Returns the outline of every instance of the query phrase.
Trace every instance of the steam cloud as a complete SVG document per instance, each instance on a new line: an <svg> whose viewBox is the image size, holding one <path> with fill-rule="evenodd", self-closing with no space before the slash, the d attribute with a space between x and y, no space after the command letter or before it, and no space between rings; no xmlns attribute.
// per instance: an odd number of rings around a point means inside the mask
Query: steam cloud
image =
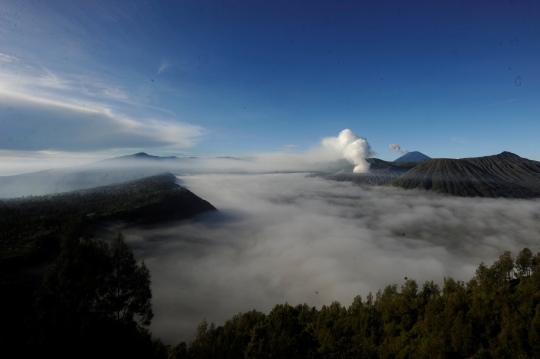
<svg viewBox="0 0 540 359"><path fill-rule="evenodd" d="M336 137L330 137L323 139L322 143L325 148L334 149L343 152L343 157L351 163L355 165L353 172L356 173L369 173L370 164L365 160L370 154L370 146L366 139L358 136L349 129L342 130L336 139Z"/></svg>
<svg viewBox="0 0 540 359"><path fill-rule="evenodd" d="M516 200L448 197L420 191L381 187L361 187L349 183L307 178L302 174L204 174L180 177L182 184L217 207L220 212L204 215L193 221L177 223L157 228L128 228L123 231L139 260L144 259L152 274L153 303L155 315L151 330L168 344L192 339L197 325L205 317L219 325L236 314L254 309L268 313L275 304L288 302L293 305L301 303L319 307L337 300L347 307L356 295L366 295L393 283L402 284L406 275L421 284L426 280L434 280L441 286L445 276L467 281L472 277L480 262L492 263L505 250L511 250L514 255L525 246L536 252L540 245L540 200ZM107 237L112 238L117 227L113 227Z"/></svg>
<svg viewBox="0 0 540 359"><path fill-rule="evenodd" d="M403 148L403 149L396 143L391 143L390 146L391 150L392 149L398 153L403 155L409 152L409 151Z"/></svg>
<svg viewBox="0 0 540 359"><path fill-rule="evenodd" d="M401 154L405 154L409 152L407 149L401 149L399 144L390 144L389 147L393 150Z"/></svg>

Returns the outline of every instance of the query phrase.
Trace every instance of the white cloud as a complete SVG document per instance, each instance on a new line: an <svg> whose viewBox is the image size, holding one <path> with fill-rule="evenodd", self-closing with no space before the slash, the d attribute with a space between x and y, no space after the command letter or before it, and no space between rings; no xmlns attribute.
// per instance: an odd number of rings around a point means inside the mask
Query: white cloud
<svg viewBox="0 0 540 359"><path fill-rule="evenodd" d="M134 149L164 147L171 147L175 148L192 146L196 137L203 135L206 131L199 126L179 121L165 111L149 106L139 99L132 98L122 88L97 81L83 83L80 77L60 75L45 68L17 75L6 73L0 73L0 108L10 108L9 112L0 114L1 127L0 132L0 149L20 151L34 150L75 151L79 152L121 149Z"/></svg>
<svg viewBox="0 0 540 359"><path fill-rule="evenodd" d="M152 273L153 302L155 314L152 332L170 344L191 339L197 324L204 318L221 324L235 314L255 309L267 312L276 304L287 302L292 304L305 303L319 307L337 300L348 306L356 295L366 296L370 292L394 283L402 283L405 276L419 281L434 280L441 285L445 276L468 281L481 261L491 263L505 250L511 250L515 254L525 246L536 252L540 245L539 200L524 200L456 198L419 191L377 187L364 188L352 184L305 177L301 174L270 174L266 175L201 175L180 177L182 184L217 207L221 212L195 220L156 228L127 228L125 232L139 259L144 259Z"/></svg>
<svg viewBox="0 0 540 359"><path fill-rule="evenodd" d="M129 117L115 112L109 108L76 104L60 103L54 100L31 97L33 96L13 97L6 94L0 100L0 107L9 107L14 109L4 116L3 135L0 135L0 149L19 150L34 150L89 151L124 148L146 148L163 146L186 147L191 146L194 138L203 134L203 129L197 126L180 123L170 120L146 119L142 120Z"/></svg>
<svg viewBox="0 0 540 359"><path fill-rule="evenodd" d="M11 55L0 53L0 61L7 62L11 62L18 61L20 60L16 57Z"/></svg>
<svg viewBox="0 0 540 359"><path fill-rule="evenodd" d="M162 73L164 71L170 67L171 67L171 64L166 61L164 61L161 65L158 71L158 75Z"/></svg>

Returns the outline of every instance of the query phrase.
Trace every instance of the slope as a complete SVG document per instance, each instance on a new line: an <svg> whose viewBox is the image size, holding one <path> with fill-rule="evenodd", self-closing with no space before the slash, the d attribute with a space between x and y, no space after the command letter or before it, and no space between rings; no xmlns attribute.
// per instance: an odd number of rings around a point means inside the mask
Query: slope
<svg viewBox="0 0 540 359"><path fill-rule="evenodd" d="M438 192L457 196L472 197L476 196L487 197L527 198L540 196L540 190L538 186L540 182L540 163L528 160L507 152L497 155L477 158L457 159L431 159L419 164L396 179L392 180L387 184L408 189L413 188L431 190Z"/></svg>

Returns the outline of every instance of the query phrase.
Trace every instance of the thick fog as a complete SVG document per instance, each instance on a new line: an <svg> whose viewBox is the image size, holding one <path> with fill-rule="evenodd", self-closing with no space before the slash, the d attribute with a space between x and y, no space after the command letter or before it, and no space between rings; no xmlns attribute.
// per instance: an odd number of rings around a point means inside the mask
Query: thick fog
<svg viewBox="0 0 540 359"><path fill-rule="evenodd" d="M356 295L366 295L390 284L404 282L404 277L415 278L419 283L432 279L441 285L445 276L467 281L471 278L480 262L492 263L504 250L510 250L515 254L525 246L536 252L540 243L540 201L449 197L425 192L381 187L361 187L348 183L306 177L302 174L202 174L179 177L182 184L218 208L219 212L201 216L195 220L154 228L126 228L124 233L139 259L144 259L151 271L155 317L151 328L154 334L170 344L183 340L191 340L197 324L205 317L219 325L235 314L253 309L268 312L275 304L287 302L293 305L303 303L318 307L336 300L348 306Z"/></svg>

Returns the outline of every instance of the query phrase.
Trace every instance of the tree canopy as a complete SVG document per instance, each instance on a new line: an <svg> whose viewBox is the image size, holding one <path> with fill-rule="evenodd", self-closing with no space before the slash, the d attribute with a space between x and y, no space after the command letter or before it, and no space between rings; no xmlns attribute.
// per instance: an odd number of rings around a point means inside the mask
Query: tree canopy
<svg viewBox="0 0 540 359"><path fill-rule="evenodd" d="M138 264L131 250L124 241L124 237L120 231L110 248L105 241L93 238L72 236L63 240L61 253L49 268L41 289L37 294L36 307L36 320L33 326L32 337L32 347L40 353L52 353L69 356L71 352L85 350L77 357L101 355L111 356L116 354L123 356L130 352L132 357L152 357L154 344L151 339L148 330L153 315L151 302L150 273L144 262Z"/></svg>
<svg viewBox="0 0 540 359"><path fill-rule="evenodd" d="M318 309L307 305L276 305L269 314L253 311L236 315L219 327L204 320L197 329L194 340L189 343L181 342L172 349L168 358L404 358L540 358L540 255L525 247L514 259L507 250L491 266L481 263L472 279L467 283L445 277L442 288L432 281L419 285L414 279L407 279L400 287L394 284L367 296L365 300L358 295L348 308L336 302Z"/></svg>

